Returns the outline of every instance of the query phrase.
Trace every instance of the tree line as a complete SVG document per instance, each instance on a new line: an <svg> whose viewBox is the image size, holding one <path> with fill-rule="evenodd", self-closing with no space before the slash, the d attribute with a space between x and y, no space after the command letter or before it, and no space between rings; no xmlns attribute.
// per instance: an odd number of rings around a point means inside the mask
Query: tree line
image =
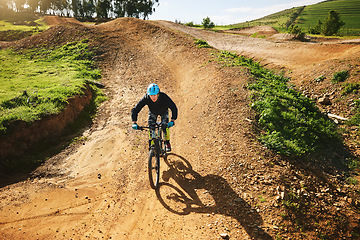
<svg viewBox="0 0 360 240"><path fill-rule="evenodd" d="M155 6L159 6L159 0L0 0L0 18L5 18L13 15L17 13L30 13L51 14L79 18L98 18L121 17L131 17L147 19L155 10Z"/></svg>

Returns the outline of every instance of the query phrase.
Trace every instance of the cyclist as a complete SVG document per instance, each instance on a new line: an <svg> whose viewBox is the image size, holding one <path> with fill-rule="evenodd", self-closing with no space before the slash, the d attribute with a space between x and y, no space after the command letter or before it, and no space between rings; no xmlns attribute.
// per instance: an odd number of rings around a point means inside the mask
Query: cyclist
<svg viewBox="0 0 360 240"><path fill-rule="evenodd" d="M157 118L159 116L161 117L162 129L164 133L166 150L167 152L171 151L170 138L169 127L174 126L178 114L178 110L175 104L172 100L166 93L160 92L160 87L156 84L153 83L148 86L147 91L145 95L136 105L131 111L131 117L133 122L132 127L135 130L139 128L137 122L138 114L146 104L149 109L148 120L150 141L149 139L149 148L152 143L151 141L152 131L154 131ZM170 109L172 114L170 123L169 120L169 113L168 109Z"/></svg>

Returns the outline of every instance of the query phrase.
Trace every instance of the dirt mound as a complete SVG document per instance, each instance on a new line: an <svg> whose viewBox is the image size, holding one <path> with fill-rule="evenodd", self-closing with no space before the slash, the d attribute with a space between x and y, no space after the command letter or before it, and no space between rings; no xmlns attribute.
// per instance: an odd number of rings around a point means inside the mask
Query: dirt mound
<svg viewBox="0 0 360 240"><path fill-rule="evenodd" d="M27 38L22 39L15 42L11 45L17 49L24 48L31 48L35 47L39 45L44 45L49 47L60 46L67 43L77 41L84 39L89 39L93 38L98 34L96 29L90 27L83 24L72 23L70 24L60 25L56 25L40 33ZM5 44L6 48L9 44Z"/></svg>
<svg viewBox="0 0 360 240"><path fill-rule="evenodd" d="M82 111L84 107L88 105L92 98L92 93L89 87L87 89L84 96L76 96L68 100L68 106L59 115L49 116L32 124L21 121L12 122L8 129L8 133L6 137L0 138L0 144L2 147L0 151L0 163L6 160L17 158L21 156L39 143L43 143L47 140L61 136L68 124L74 122Z"/></svg>
<svg viewBox="0 0 360 240"><path fill-rule="evenodd" d="M72 24L77 24L82 25L82 23L74 18L68 18L56 16L45 16L43 19L44 22L48 25L53 26L57 25Z"/></svg>
<svg viewBox="0 0 360 240"><path fill-rule="evenodd" d="M343 67L352 64L352 71L357 71L358 67L352 59L339 65L339 60L349 55L358 60L359 49L352 45L308 45L300 43L276 43L265 40L199 30L164 21L155 22L129 18L123 18L100 25L72 27L55 26L39 35L14 43L18 46L32 47L42 43L58 44L85 36L97 50L97 61L103 72L103 80L109 100L101 106L92 126L84 131L78 143L48 160L26 181L6 186L0 190L0 239L47 239L52 238L65 239L78 238L101 239L216 239L220 238L241 239L273 239L278 238L303 239L318 239L326 236L333 239L350 238L359 234L359 215L356 208L357 198L354 187L348 185L338 176L318 169L302 159L294 160L283 158L266 149L257 141L252 122L254 116L250 107L249 93L246 87L250 76L247 70L220 66L214 59L214 49L199 49L194 42L194 38L203 39L219 49L229 50L260 59L267 64L293 70L293 76L320 73L317 68L320 63L323 72L330 63ZM151 190L147 178L147 133L133 131L130 126L130 110L144 94L147 84L156 82L178 105L179 117L174 128L170 128L173 153L161 161L161 185L158 191ZM144 109L139 116L139 125L146 125L148 112ZM304 85L311 82L307 76L304 80ZM305 207L298 202L310 203Z"/></svg>
<svg viewBox="0 0 360 240"><path fill-rule="evenodd" d="M278 33L278 31L272 27L268 26L256 26L252 27L248 27L240 29L232 29L225 32L240 34L248 36L251 36L255 34L259 36L264 36L268 37Z"/></svg>

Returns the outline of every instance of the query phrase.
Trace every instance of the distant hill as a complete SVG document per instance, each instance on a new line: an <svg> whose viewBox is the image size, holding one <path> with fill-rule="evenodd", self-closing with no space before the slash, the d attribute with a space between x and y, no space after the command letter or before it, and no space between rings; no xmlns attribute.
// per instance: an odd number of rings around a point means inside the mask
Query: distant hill
<svg viewBox="0 0 360 240"><path fill-rule="evenodd" d="M320 3L307 6L297 7L281 11L255 20L227 26L231 28L237 28L253 26L264 25L272 26L279 31L286 31L288 26L292 24L299 26L306 32L317 24L318 20L324 21L331 10L335 10L339 12L342 21L345 22L345 26L340 30L339 34L350 35L360 35L360 0L329 0Z"/></svg>

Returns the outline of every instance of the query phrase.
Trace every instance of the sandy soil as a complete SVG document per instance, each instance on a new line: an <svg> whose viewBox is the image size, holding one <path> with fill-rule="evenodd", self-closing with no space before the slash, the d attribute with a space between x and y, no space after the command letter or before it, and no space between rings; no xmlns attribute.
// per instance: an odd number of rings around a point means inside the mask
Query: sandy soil
<svg viewBox="0 0 360 240"><path fill-rule="evenodd" d="M354 71L359 71L360 44L285 42L203 31L163 21L157 22L123 18L95 26L86 26L76 21L54 21L55 26L40 35L11 44L28 46L48 41L57 44L86 36L91 36L99 54L97 60L104 73L103 81L109 100L101 106L92 126L81 134L83 139L50 159L35 171L29 179L11 184L4 182L0 191L0 239L230 239L305 239L319 239L321 233L350 239L352 232L359 228L359 216L354 207L354 198L348 194L355 189L348 186L332 187L331 176L325 182L321 177L304 168L273 154L257 142L252 125L253 114L249 106L248 92L245 87L249 76L245 70L221 67L213 59L212 53L215 49L199 49L194 44L193 37L206 40L214 48L236 52L259 60L264 64L291 75L299 88L304 85L311 86L309 75L314 79L317 74L330 74L329 66L334 66L331 71L348 66L350 60ZM179 119L171 130L173 152L161 162L162 174L161 185L158 191L151 190L147 177L147 133L131 130L130 110L144 94L147 85L153 81L177 103L179 110ZM283 178L291 179L291 189L304 191L318 201L322 209L310 216L318 216L308 220L310 227L303 229L294 227L295 220L283 219L287 212L278 200L289 186L284 183ZM336 219L340 216L345 217L348 224L339 231ZM139 124L146 125L147 112L144 108L139 117ZM312 190L301 190L301 184L312 184ZM335 197L323 203L324 192ZM62 35L55 35L60 30L64 31Z"/></svg>

